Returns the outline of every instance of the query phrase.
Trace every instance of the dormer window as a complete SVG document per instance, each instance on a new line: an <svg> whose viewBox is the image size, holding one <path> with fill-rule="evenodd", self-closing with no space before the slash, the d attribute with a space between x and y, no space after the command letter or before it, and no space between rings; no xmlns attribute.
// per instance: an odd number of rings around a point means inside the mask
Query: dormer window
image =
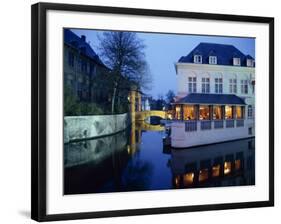
<svg viewBox="0 0 281 224"><path fill-rule="evenodd" d="M247 67L254 67L254 60L252 59L247 59L247 63L246 61Z"/></svg>
<svg viewBox="0 0 281 224"><path fill-rule="evenodd" d="M194 63L202 64L202 55L194 55Z"/></svg>
<svg viewBox="0 0 281 224"><path fill-rule="evenodd" d="M241 64L240 58L235 58L234 56L233 61L233 65L236 66L240 66Z"/></svg>
<svg viewBox="0 0 281 224"><path fill-rule="evenodd" d="M215 56L209 56L209 64L217 64L217 57Z"/></svg>

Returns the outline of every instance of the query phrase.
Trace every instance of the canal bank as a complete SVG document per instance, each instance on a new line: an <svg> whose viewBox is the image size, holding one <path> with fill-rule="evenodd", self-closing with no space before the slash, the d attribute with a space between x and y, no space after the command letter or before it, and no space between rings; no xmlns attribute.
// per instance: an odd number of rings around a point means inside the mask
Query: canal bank
<svg viewBox="0 0 281 224"><path fill-rule="evenodd" d="M67 143L75 141L91 139L92 138L103 137L114 134L120 132L124 130L129 126L130 122L128 113L123 114L109 115L104 115L82 116L64 116L64 143Z"/></svg>

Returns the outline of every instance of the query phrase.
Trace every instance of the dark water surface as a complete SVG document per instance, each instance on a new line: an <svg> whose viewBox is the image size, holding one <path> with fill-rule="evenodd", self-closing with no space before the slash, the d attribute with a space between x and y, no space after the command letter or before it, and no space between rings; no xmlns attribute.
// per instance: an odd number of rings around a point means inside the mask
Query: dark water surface
<svg viewBox="0 0 281 224"><path fill-rule="evenodd" d="M64 194L71 194L135 191L203 187L226 186L255 185L255 150L254 139L248 139L199 147L184 149L172 149L168 147L163 147L162 138L164 135L162 127L158 125L154 126L136 124L126 131L107 137L67 144L64 147Z"/></svg>

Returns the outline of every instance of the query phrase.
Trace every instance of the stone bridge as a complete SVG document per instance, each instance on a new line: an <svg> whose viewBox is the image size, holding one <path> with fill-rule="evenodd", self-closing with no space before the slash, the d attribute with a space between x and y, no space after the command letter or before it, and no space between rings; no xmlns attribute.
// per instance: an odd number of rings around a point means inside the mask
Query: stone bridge
<svg viewBox="0 0 281 224"><path fill-rule="evenodd" d="M159 117L163 119L166 119L167 117L167 112L165 111L152 110L150 111L136 111L135 114L135 120L138 121L143 121L147 118L152 116Z"/></svg>

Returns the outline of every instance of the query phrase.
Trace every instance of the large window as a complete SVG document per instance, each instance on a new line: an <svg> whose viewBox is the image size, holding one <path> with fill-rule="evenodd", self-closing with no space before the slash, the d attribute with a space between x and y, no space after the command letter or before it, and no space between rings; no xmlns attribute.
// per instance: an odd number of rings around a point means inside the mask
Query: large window
<svg viewBox="0 0 281 224"><path fill-rule="evenodd" d="M202 93L210 93L210 78L202 78Z"/></svg>
<svg viewBox="0 0 281 224"><path fill-rule="evenodd" d="M195 110L195 106L185 105L183 107L183 116L184 120L194 120L196 117Z"/></svg>
<svg viewBox="0 0 281 224"><path fill-rule="evenodd" d="M194 55L194 63L197 63L202 64L202 56L200 55Z"/></svg>
<svg viewBox="0 0 281 224"><path fill-rule="evenodd" d="M197 91L197 86L196 81L197 81L196 77L189 77L188 80L188 92L191 93L196 93Z"/></svg>
<svg viewBox="0 0 281 224"><path fill-rule="evenodd" d="M213 119L221 120L222 118L222 107L220 106L213 106Z"/></svg>
<svg viewBox="0 0 281 224"><path fill-rule="evenodd" d="M176 105L175 108L175 119L180 120L181 120L181 106L180 105Z"/></svg>
<svg viewBox="0 0 281 224"><path fill-rule="evenodd" d="M241 80L241 93L244 94L248 94L248 80Z"/></svg>
<svg viewBox="0 0 281 224"><path fill-rule="evenodd" d="M199 119L202 120L209 120L210 118L210 110L209 106L200 106L199 111Z"/></svg>
<svg viewBox="0 0 281 224"><path fill-rule="evenodd" d="M230 79L229 82L229 92L232 93L237 93L237 80L235 79Z"/></svg>
<svg viewBox="0 0 281 224"><path fill-rule="evenodd" d="M244 107L242 106L236 106L236 118L239 119L244 119Z"/></svg>
<svg viewBox="0 0 281 224"><path fill-rule="evenodd" d="M221 78L215 78L215 93L222 93L223 91L223 79Z"/></svg>
<svg viewBox="0 0 281 224"><path fill-rule="evenodd" d="M231 106L226 105L225 108L225 119L233 119L233 107Z"/></svg>

